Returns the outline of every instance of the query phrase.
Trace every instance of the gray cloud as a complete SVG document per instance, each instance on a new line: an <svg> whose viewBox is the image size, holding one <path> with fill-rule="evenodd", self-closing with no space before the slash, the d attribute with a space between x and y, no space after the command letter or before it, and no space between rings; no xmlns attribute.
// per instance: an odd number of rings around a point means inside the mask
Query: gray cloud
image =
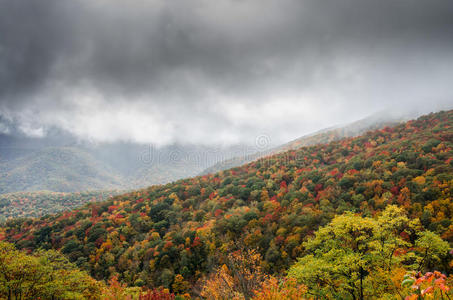
<svg viewBox="0 0 453 300"><path fill-rule="evenodd" d="M267 133L278 143L320 128L360 118L375 111L391 107L402 109L413 107L427 111L453 106L453 93L450 87L453 80L453 3L448 0L423 1L419 0L283 0L279 1L261 0L126 0L0 0L0 112L4 117L16 120L24 130L38 136L51 126L60 127L80 137L102 141L127 140L165 144L176 142L213 143L253 142L256 135Z"/></svg>

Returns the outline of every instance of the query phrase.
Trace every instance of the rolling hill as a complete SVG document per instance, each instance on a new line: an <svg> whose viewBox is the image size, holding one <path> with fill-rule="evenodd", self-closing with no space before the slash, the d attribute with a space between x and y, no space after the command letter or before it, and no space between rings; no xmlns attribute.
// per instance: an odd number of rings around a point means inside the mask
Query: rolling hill
<svg viewBox="0 0 453 300"><path fill-rule="evenodd" d="M408 246L414 243L419 233L427 230L453 244L453 193L453 110L428 115L394 126L368 132L360 136L296 149L265 157L242 166L212 174L185 179L165 185L159 185L117 196L103 202L89 204L71 211L35 219L10 220L1 228L2 239L13 243L21 249L58 249L79 267L88 271L97 279L107 279L114 275L129 286L166 287L173 289L175 281L183 279L191 286L190 293L197 294L205 276L223 264L228 254L253 248L261 258L260 265L266 274L283 275L298 258L310 255L303 243L321 226L327 225L335 216L351 211L362 217L378 216L388 205L395 205L403 209L410 220L420 220L416 232L398 232ZM446 252L442 262L433 263L432 267L449 274L451 257ZM403 271L411 269L410 264L402 264Z"/></svg>

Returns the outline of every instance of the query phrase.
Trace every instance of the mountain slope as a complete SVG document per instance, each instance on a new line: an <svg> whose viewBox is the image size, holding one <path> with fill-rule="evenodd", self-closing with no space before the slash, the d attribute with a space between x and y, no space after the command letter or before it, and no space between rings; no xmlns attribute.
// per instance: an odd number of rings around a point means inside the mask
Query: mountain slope
<svg viewBox="0 0 453 300"><path fill-rule="evenodd" d="M369 131L380 129L389 126L393 126L404 121L411 119L407 116L397 114L395 115L388 112L382 112L344 126L324 129L320 131L306 135L277 147L264 151L236 157L222 161L204 170L201 175L212 173L232 168L254 161L262 157L279 153L290 150L294 150L301 147L319 144L323 144L349 137L354 137Z"/></svg>
<svg viewBox="0 0 453 300"><path fill-rule="evenodd" d="M335 215L348 211L354 211L364 216L375 215L391 203L407 209L410 218L420 218L423 227L439 234L452 244L453 190L453 111L427 115L392 128L377 130L355 138L349 138L323 145L304 147L264 158L243 166L214 174L181 180L167 185L155 186L118 196L102 203L90 204L70 212L34 219L9 221L2 229L4 239L26 249L49 248L59 249L80 267L89 270L97 279L106 279L113 275L129 285L162 286L170 287L178 274L196 286L196 282L216 265L222 263L226 254L241 248L256 249L263 258L262 267L267 273L282 274L304 251L302 242L320 226L327 224Z"/></svg>

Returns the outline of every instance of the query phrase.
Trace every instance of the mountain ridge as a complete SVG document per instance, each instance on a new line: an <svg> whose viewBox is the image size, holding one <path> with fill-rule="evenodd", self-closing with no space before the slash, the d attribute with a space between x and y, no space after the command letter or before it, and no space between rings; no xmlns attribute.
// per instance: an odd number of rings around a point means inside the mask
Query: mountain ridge
<svg viewBox="0 0 453 300"><path fill-rule="evenodd" d="M364 118L345 125L339 125L326 128L306 135L265 151L258 152L242 156L235 157L220 162L204 170L199 175L209 174L239 166L256 160L262 157L279 153L290 150L294 150L301 147L327 143L344 138L357 136L366 132L382 128L386 126L393 126L399 123L409 120L413 114L390 113L387 109Z"/></svg>

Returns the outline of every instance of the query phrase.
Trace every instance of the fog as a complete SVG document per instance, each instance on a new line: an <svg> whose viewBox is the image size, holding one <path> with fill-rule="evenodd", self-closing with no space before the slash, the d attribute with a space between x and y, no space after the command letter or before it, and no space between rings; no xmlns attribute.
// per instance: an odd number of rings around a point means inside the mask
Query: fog
<svg viewBox="0 0 453 300"><path fill-rule="evenodd" d="M217 145L254 144L257 137L264 135L275 145L323 128L353 121L383 110L417 114L453 107L453 93L451 87L453 80L453 2L446 0L425 1L393 0L284 0L280 1L260 0L156 0L152 1L84 0L0 0L0 133L12 132L11 126L30 137L43 137L53 130L61 130L80 139L95 142L121 142L148 143L159 146L178 144Z"/></svg>

